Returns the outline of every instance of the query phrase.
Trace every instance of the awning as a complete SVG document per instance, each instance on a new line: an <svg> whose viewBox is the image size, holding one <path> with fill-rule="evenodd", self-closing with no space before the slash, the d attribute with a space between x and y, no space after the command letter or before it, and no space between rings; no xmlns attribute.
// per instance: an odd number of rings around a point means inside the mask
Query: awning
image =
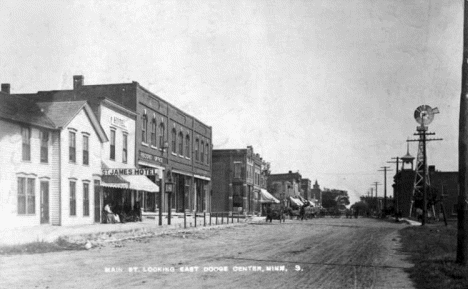
<svg viewBox="0 0 468 289"><path fill-rule="evenodd" d="M264 189L260 189L260 202L263 203L280 203L280 201L273 196L267 191Z"/></svg>
<svg viewBox="0 0 468 289"><path fill-rule="evenodd" d="M290 197L291 203L292 201L295 205L299 206L303 206L304 205L300 200L293 197Z"/></svg>
<svg viewBox="0 0 468 289"><path fill-rule="evenodd" d="M115 188L128 189L129 185L128 182L124 180L124 179L117 175L105 175L101 177L101 186L106 187Z"/></svg>
<svg viewBox="0 0 468 289"><path fill-rule="evenodd" d="M101 185L105 187L120 188L142 191L151 192L159 192L159 187L144 175L103 175L101 178ZM134 167L123 164L112 164L102 161L102 168L106 169L113 168L125 168L134 169Z"/></svg>

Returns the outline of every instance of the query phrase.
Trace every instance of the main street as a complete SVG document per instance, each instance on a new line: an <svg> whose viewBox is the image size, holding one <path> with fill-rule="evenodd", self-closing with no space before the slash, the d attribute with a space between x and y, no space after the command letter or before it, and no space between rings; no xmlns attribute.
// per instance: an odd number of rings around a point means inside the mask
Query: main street
<svg viewBox="0 0 468 289"><path fill-rule="evenodd" d="M195 229L149 238L129 240L105 245L85 251L70 251L32 255L0 256L0 288L163 288L260 288L412 288L412 284L404 269L413 266L405 261L405 256L399 250L398 230L406 225L365 218L349 219L320 218L305 221L289 220L281 224L276 220L272 223L254 223L221 228Z"/></svg>

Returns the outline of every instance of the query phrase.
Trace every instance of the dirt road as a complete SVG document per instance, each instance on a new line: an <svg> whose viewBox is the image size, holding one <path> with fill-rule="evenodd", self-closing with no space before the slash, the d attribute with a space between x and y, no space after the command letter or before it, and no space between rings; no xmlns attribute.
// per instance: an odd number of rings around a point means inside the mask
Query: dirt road
<svg viewBox="0 0 468 289"><path fill-rule="evenodd" d="M369 219L338 219L325 218L305 221L296 221L250 224L220 229L195 230L150 238L124 241L85 251L72 251L34 255L0 256L0 288L164 288L241 288L413 288L403 268L412 267L398 251L399 241L398 232L404 225Z"/></svg>

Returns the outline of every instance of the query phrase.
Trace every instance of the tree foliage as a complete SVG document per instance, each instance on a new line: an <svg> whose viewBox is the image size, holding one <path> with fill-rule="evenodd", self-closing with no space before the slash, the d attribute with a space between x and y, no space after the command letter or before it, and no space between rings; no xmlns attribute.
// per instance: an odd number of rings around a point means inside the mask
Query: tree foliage
<svg viewBox="0 0 468 289"><path fill-rule="evenodd" d="M342 196L344 198L339 198L344 202L341 202L345 205L350 205L349 198L347 191L340 190L334 189L326 189L326 187L322 193L322 206L327 209L334 209L338 206L337 199L338 196Z"/></svg>

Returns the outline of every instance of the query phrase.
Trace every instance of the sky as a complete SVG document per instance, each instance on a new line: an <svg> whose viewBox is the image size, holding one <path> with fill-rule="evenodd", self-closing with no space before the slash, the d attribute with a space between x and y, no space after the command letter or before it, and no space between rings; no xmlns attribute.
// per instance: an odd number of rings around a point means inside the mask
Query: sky
<svg viewBox="0 0 468 289"><path fill-rule="evenodd" d="M296 0L100 1L94 0L66 1L34 1L0 0L0 83L11 83L11 93L32 93L42 90L71 89L73 75L83 75L86 84L124 83L134 81L213 128L213 148L244 148L250 144L271 165L272 173L300 172L302 176L318 182L321 187L347 190L352 203L368 193L374 182L384 183L383 165L393 170L387 173L387 194L391 195L395 164L386 162L406 154L408 138L417 138L414 111L419 105L427 105L440 110L428 128L444 141L428 142L428 163L443 171L458 171L458 123L461 82L463 19L463 0ZM410 154L417 156L417 141L409 145ZM378 189L380 197L384 190L381 184Z"/></svg>

